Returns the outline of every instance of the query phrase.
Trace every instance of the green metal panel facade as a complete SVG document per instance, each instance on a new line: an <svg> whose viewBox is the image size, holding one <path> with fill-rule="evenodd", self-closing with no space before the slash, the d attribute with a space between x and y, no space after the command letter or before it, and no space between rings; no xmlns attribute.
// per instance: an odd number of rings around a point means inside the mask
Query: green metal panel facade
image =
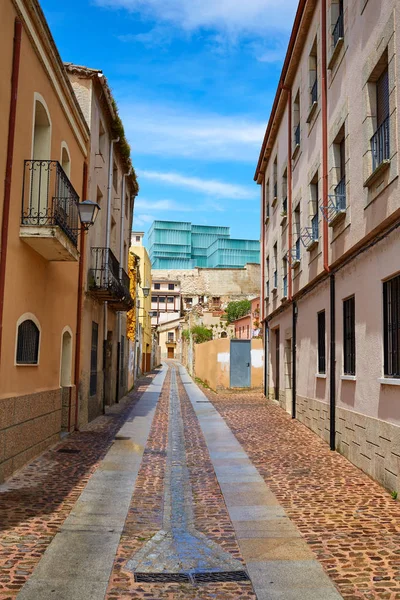
<svg viewBox="0 0 400 600"><path fill-rule="evenodd" d="M258 240L252 240L230 239L230 227L194 225L188 222L154 221L149 231L148 238L148 249L153 269L191 269L196 267L211 268L239 268L244 267L246 263L260 263L260 245Z"/></svg>

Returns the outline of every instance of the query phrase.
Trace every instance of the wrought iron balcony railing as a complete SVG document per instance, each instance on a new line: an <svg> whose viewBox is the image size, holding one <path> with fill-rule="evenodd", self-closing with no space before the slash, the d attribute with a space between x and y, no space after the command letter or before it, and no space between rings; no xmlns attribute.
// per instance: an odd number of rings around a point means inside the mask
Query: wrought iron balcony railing
<svg viewBox="0 0 400 600"><path fill-rule="evenodd" d="M50 160L24 160L24 169L21 218L21 226L46 227L58 226L65 234L76 247L79 227L79 219L77 203L79 202L79 197L59 162Z"/></svg>
<svg viewBox="0 0 400 600"><path fill-rule="evenodd" d="M295 129L294 138L295 146L300 145L300 122Z"/></svg>
<svg viewBox="0 0 400 600"><path fill-rule="evenodd" d="M319 237L319 227L318 218L318 214L317 212L311 220L311 233L312 239L313 241L317 241Z"/></svg>
<svg viewBox="0 0 400 600"><path fill-rule="evenodd" d="M107 301L110 305L117 310L130 310L135 305L130 293L130 280L128 275L122 268L121 272L118 260L109 248L101 247L95 247L91 249L91 266L89 270L88 283L89 290L94 296L103 301Z"/></svg>
<svg viewBox="0 0 400 600"><path fill-rule="evenodd" d="M379 127L371 138L372 162L373 171L383 162L390 159L390 120L388 116Z"/></svg>
<svg viewBox="0 0 400 600"><path fill-rule="evenodd" d="M316 78L314 83L311 88L311 104L313 104L317 102L318 100L318 82L317 78Z"/></svg>
<svg viewBox="0 0 400 600"><path fill-rule="evenodd" d="M296 261L300 261L301 256L300 245L300 237L296 240L295 245L295 259Z"/></svg>
<svg viewBox="0 0 400 600"><path fill-rule="evenodd" d="M336 202L336 207L338 211L345 211L346 209L346 184L345 175L334 189L334 195Z"/></svg>
<svg viewBox="0 0 400 600"><path fill-rule="evenodd" d="M341 11L338 18L332 33L334 46L338 43L339 39L344 37L344 27L343 16L343 12Z"/></svg>

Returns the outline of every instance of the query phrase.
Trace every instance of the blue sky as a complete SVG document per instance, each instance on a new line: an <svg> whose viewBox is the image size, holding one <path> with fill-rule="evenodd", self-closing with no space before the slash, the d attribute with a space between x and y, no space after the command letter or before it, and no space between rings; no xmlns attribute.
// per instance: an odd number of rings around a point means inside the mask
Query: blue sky
<svg viewBox="0 0 400 600"><path fill-rule="evenodd" d="M298 0L69 0L68 4L42 0L42 6L63 60L102 69L116 98L132 150L132 158L139 177L140 189L135 208L134 229L147 231L153 219L185 220L200 224L229 225L233 237L259 239L259 187L252 181Z"/></svg>

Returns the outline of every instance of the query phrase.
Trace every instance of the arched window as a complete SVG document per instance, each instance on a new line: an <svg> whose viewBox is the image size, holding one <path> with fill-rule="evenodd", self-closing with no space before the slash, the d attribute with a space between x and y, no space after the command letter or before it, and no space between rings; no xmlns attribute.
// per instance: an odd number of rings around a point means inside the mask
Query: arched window
<svg viewBox="0 0 400 600"><path fill-rule="evenodd" d="M60 383L61 387L67 387L71 385L71 379L72 357L72 336L69 330L64 330L62 337L61 366L60 379Z"/></svg>
<svg viewBox="0 0 400 600"><path fill-rule="evenodd" d="M40 330L33 320L27 319L18 324L17 338L16 364L38 364L40 335Z"/></svg>
<svg viewBox="0 0 400 600"><path fill-rule="evenodd" d="M61 165L65 173L70 180L71 172L71 162L68 148L65 142L62 143L61 160Z"/></svg>

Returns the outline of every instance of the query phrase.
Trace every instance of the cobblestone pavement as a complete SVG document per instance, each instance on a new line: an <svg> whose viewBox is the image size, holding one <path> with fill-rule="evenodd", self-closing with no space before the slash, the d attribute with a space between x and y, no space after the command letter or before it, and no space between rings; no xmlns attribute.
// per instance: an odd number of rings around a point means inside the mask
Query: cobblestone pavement
<svg viewBox="0 0 400 600"><path fill-rule="evenodd" d="M129 561L136 552L163 527L163 504L168 436L168 422L170 383L170 374L168 374L159 402L136 484L131 506L129 510L106 596L107 600L129 600L133 599L164 600L170 599L179 600L256 600L250 582L210 583L195 587L189 584L166 583L141 584L135 582L132 574L127 567ZM189 476L194 498L194 524L196 529L228 551L237 559L242 560L235 536L198 422L183 386L179 381L178 387L182 405L182 413L185 429L185 446Z"/></svg>
<svg viewBox="0 0 400 600"><path fill-rule="evenodd" d="M340 455L330 451L327 445L298 421L294 420L273 402L265 400L261 394L247 393L218 395L208 390L203 390L223 417L265 480L300 531L335 584L345 600L400 600L400 504L392 499L389 493Z"/></svg>
<svg viewBox="0 0 400 600"><path fill-rule="evenodd" d="M126 419L132 407L138 400L155 374L151 374L140 380L136 389L128 395L124 402L112 407L108 415L99 417L88 425L84 430L74 433L30 463L4 484L0 486L0 600L13 600L32 572L73 507L78 498L109 448L116 434ZM63 448L76 450L80 453L73 454L57 452Z"/></svg>

